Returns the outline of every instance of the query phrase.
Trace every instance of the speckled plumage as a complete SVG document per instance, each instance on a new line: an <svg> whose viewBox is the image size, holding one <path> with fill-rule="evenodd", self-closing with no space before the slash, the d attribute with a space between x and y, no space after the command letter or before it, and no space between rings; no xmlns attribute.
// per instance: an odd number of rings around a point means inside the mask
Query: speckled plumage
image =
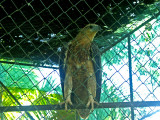
<svg viewBox="0 0 160 120"><path fill-rule="evenodd" d="M98 89L98 94L100 94L101 78L101 71L100 69L101 65L100 58L100 54L96 51L93 49L99 49L94 45L92 43L93 39L96 34L100 29L99 25L94 24L90 24L81 29L80 31L74 40L73 40L69 43L68 48L65 54L65 57L64 54L60 65L60 71L62 86L62 90L64 93L65 103L64 101L65 107L65 109L67 109L67 105L70 104L72 105L73 101L71 100L74 100L74 104L82 104L88 107L91 105L91 110L95 109L94 108L94 103L98 103L95 101L96 97L96 92ZM90 113L90 109L85 108L87 109L78 109L78 111L79 115L83 118L87 118ZM100 95L98 95L98 100L97 100L99 103ZM72 97L71 94L75 94ZM98 61L98 62L95 61L99 60ZM96 59L94 58L97 57ZM63 60L64 57L64 62Z"/></svg>

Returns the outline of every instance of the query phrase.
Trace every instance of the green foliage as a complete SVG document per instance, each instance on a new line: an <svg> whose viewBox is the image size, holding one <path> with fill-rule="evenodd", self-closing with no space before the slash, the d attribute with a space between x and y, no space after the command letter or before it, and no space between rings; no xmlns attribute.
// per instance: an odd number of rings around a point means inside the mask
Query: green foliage
<svg viewBox="0 0 160 120"><path fill-rule="evenodd" d="M33 87L33 83L36 84L39 82L37 80L36 82L36 77L37 77L33 71L33 68L32 67L24 66L17 65L5 64L0 64L0 77L1 83L2 81L4 85L8 87L14 87L27 88L31 88Z"/></svg>
<svg viewBox="0 0 160 120"><path fill-rule="evenodd" d="M29 67L16 65L4 64L0 64L0 75L1 81L8 89L13 95L20 103L22 105L41 105L58 104L63 101L62 96L61 88L60 86L55 84L55 79L51 76L47 76L44 80L43 78L43 83L41 86L40 83L37 79L38 79L38 75L36 75L35 70L33 67ZM66 120L71 119L69 120L74 120L75 118L75 111L67 111L63 110L59 111L52 110L48 111L34 111L28 112L36 119L42 119L42 115L46 119L50 120L54 119L61 120L61 119ZM3 106L19 106L16 102L12 97L7 91L3 91L2 96L2 102ZM23 112L8 112L4 113L7 118L8 119L17 119L18 116L21 120L25 119L29 117ZM53 93L47 92L52 90L54 87L54 91L52 92ZM43 72L43 68L38 70L39 71Z"/></svg>
<svg viewBox="0 0 160 120"><path fill-rule="evenodd" d="M38 80L38 75L34 72L35 68L17 65L0 64L0 79L3 83L15 97L22 105L41 105L58 104L63 101L61 87L55 83L57 79L49 75L45 77L44 76L42 80ZM133 81L134 90L140 95L142 99L135 95L134 94L134 99L138 100L147 99L142 93L137 91L139 85L145 84L145 87L148 87L149 90L147 94L151 94L150 90L153 94L157 87L160 83L159 76L160 78L160 73L158 70L160 60L159 51L160 43L157 38L157 34L160 30L160 24L158 21L160 18L158 20L149 24L145 27L131 35L132 64L132 69L135 76ZM128 74L128 69L124 69L123 70L124 66L128 66L128 47L127 38L121 42L108 51L102 56L103 68L103 80L101 98L101 102L105 103L110 102L128 102L130 97L129 92L129 78ZM95 119L100 120L121 120L130 119L131 115L130 108L104 108L100 109L95 109L88 119L91 120ZM74 120L76 116L76 111L74 110L64 111L66 110L48 110L46 111L30 111L29 113L36 119L42 119L42 117L48 120ZM4 90L2 94L2 105L7 106L16 106L18 105L14 99ZM7 119L17 119L17 115L21 119L28 119L27 115L23 112L6 112L5 115ZM141 116L147 114L148 111L145 108L138 111L141 115ZM36 68L37 71L42 71L44 70ZM135 119L139 117L138 115L135 115ZM155 96L158 97L157 93Z"/></svg>
<svg viewBox="0 0 160 120"><path fill-rule="evenodd" d="M158 35L159 35L160 27L160 22L159 24L160 17L158 17L158 19L152 21L145 26L138 30L133 34L131 36L131 51L132 62L133 80L133 84L134 90L138 94L134 94L134 99L137 100L157 100L158 97L159 99L159 94L156 94L156 89L160 82L159 78L160 76L159 65L160 57L159 53L160 43ZM112 81L106 83L108 84L104 85L107 94L102 93L101 100L107 102L112 102L123 101L127 100L122 96L123 93L124 95L126 91L129 91L129 89L125 89L125 87L123 87L123 83L125 76L129 74L123 75L122 73L128 73L128 69L124 70L121 74L122 69L127 63L128 65L128 51L126 45L127 47L128 43L127 40L123 40L123 41L119 43L111 49L104 54L103 54L102 58L104 71L103 75L107 77L106 80ZM130 119L130 109L122 110L118 109L104 109L100 111L107 116L107 117L101 115L101 118L104 118L108 120L111 119L123 119L127 118L124 113L128 113L127 114ZM141 116L146 115L148 111L147 112L144 107L144 109L139 110ZM114 77L118 71L124 78ZM142 89L141 91L141 86L142 86L145 85L145 96ZM151 98L147 97L154 92L154 96ZM118 86L117 84L122 82L122 85ZM137 115L136 114L135 118L141 117ZM117 88L120 91L122 92L117 92ZM129 76L125 78L129 79ZM128 96L129 98L129 93Z"/></svg>
<svg viewBox="0 0 160 120"><path fill-rule="evenodd" d="M95 109L91 115L90 115L88 120L94 120L92 119L101 120L125 120L125 118L130 119L130 109L128 108L103 108L101 109ZM115 87L113 86L109 87L108 88L106 83L103 83L102 86L101 101L102 103L113 102L117 102L124 101L122 97L121 98L121 94L117 94L117 91Z"/></svg>
<svg viewBox="0 0 160 120"><path fill-rule="evenodd" d="M127 49L126 40L123 41L115 46L104 54L103 53L102 60L103 64L107 63L107 65L108 67L113 65L114 64L123 64L122 59L127 58L127 53L128 53Z"/></svg>
<svg viewBox="0 0 160 120"><path fill-rule="evenodd" d="M12 91L12 93L17 100L22 104L20 105L27 105L25 104L32 105L45 105L54 104L58 104L63 101L62 96L58 94L47 94L46 92L42 91L26 89L14 88L8 88L11 93ZM36 119L42 119L42 116L45 116L45 119L50 120L54 119L57 120L69 120L67 119L74 120L75 118L75 111L73 110L74 111L56 110L49 110L47 111L30 111L29 113ZM3 105L6 106L16 106L18 105L14 100L7 92L3 92L3 97L2 95L3 101ZM27 116L26 114L23 116L19 115L22 113L20 112L8 112L4 115L8 117L6 118L15 119L16 119L18 114L18 117L21 116L20 119L24 120Z"/></svg>

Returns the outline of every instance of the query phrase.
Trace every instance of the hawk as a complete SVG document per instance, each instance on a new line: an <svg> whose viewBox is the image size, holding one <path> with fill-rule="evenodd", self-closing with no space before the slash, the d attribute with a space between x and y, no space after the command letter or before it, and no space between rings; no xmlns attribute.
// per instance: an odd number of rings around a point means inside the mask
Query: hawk
<svg viewBox="0 0 160 120"><path fill-rule="evenodd" d="M89 24L80 30L80 31L77 35L68 45L68 46L67 50L62 50L61 52L59 68L61 80L62 91L64 96L64 101L65 107L66 111L67 109L68 104L73 105L73 104L80 105L84 105L87 107L84 109L77 109L78 112L81 118L86 118L89 116L90 112L94 110L94 103L98 104L100 100L101 86L102 77L101 64L101 59L99 50L97 46L93 41L94 38L96 34L99 30L101 30L100 26L99 26L95 24ZM91 109L89 109L89 106L91 106Z"/></svg>

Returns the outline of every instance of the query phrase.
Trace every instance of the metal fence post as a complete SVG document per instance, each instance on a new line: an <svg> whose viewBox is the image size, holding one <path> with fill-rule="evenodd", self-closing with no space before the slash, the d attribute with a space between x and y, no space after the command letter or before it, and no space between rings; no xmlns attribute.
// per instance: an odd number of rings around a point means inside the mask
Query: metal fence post
<svg viewBox="0 0 160 120"><path fill-rule="evenodd" d="M129 67L129 76L130 90L130 102L133 102L133 89L132 76L132 64L131 59L132 61L131 56L131 47L130 38L130 34L128 37L128 53ZM134 107L131 107L131 119L134 120Z"/></svg>

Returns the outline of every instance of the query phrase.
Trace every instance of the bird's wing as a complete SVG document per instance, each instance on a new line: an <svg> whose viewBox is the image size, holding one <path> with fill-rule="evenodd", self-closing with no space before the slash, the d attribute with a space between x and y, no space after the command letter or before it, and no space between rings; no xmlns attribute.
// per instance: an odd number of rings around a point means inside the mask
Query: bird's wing
<svg viewBox="0 0 160 120"><path fill-rule="evenodd" d="M64 85L65 75L66 73L64 60L65 58L65 53L67 49L64 47L62 47L61 50L61 52L59 56L59 68L60 78L62 90L63 95L64 97Z"/></svg>
<svg viewBox="0 0 160 120"><path fill-rule="evenodd" d="M96 43L92 42L91 49L91 51L90 51L93 63L95 73L97 86L96 89L96 101L99 102L100 101L101 89L102 76L101 63L101 55L99 49L100 48L98 48Z"/></svg>
<svg viewBox="0 0 160 120"><path fill-rule="evenodd" d="M69 46L65 46L61 48L61 52L59 56L59 67L60 79L62 91L63 96L64 98L64 82L66 74L66 66L64 60L67 56L66 52ZM74 99L72 98L74 98L74 94L72 92L71 97L71 99L73 103L75 103Z"/></svg>

